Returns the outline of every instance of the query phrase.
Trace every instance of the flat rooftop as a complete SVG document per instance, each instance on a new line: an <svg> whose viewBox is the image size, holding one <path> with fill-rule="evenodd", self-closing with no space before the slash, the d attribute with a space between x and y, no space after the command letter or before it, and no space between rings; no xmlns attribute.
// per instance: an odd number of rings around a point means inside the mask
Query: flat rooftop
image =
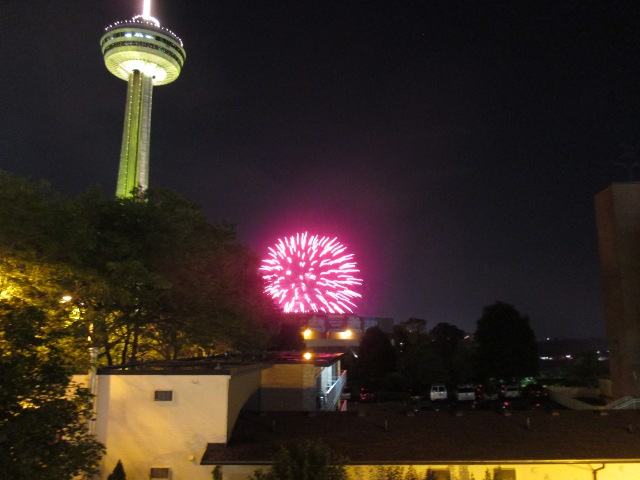
<svg viewBox="0 0 640 480"><path fill-rule="evenodd" d="M370 411L365 414L354 412L317 412L313 414L296 412L242 413L238 419L228 446L209 443L201 464L268 464L281 445L293 448L308 439L320 439L333 449L349 458L351 464L447 464L545 462L602 460L617 461L640 460L640 411L611 411L605 416L593 411L559 411L554 415L546 411L513 411L509 417L492 411L467 411L457 414L440 411L419 411L412 414L400 411Z"/></svg>
<svg viewBox="0 0 640 480"><path fill-rule="evenodd" d="M140 362L99 367L98 373L102 375L134 374L139 375L148 374L152 375L165 374L229 374L229 372L238 368L262 365L265 369L268 365L277 364L311 364L321 367L332 365L343 357L344 353L319 353L313 352L311 358L306 360L303 356L304 352L279 351L256 354L231 354L189 358L173 360L164 360Z"/></svg>

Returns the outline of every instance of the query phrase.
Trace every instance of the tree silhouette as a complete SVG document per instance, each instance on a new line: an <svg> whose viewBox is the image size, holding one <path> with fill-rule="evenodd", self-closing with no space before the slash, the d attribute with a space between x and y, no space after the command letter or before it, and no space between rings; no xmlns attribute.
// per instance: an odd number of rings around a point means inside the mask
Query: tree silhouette
<svg viewBox="0 0 640 480"><path fill-rule="evenodd" d="M126 480L126 476L124 468L121 461L119 459L116 465L116 466L111 474L109 475L107 480Z"/></svg>
<svg viewBox="0 0 640 480"><path fill-rule="evenodd" d="M530 326L528 317L522 315L511 305L501 302L497 302L493 305L485 307L482 317L478 320L475 335L475 340L477 344L477 363L480 378L497 378L505 380L537 375L539 369L538 345L533 331Z"/></svg>

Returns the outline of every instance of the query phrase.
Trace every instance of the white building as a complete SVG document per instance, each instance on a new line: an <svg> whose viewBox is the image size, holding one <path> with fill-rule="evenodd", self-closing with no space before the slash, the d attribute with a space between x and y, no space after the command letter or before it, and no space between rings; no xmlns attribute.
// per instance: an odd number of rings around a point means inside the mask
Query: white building
<svg viewBox="0 0 640 480"><path fill-rule="evenodd" d="M339 408L340 394L346 382L346 373L340 370L340 354L317 354L307 361L299 353L281 354L261 361L240 361L232 359L204 359L193 361L159 362L131 368L107 368L99 370L97 387L95 434L107 449L98 478L106 479L118 461L122 461L128 479L166 478L192 480L210 480L212 467L199 464L208 445L228 445L236 420L243 409L263 412L289 410L307 412Z"/></svg>

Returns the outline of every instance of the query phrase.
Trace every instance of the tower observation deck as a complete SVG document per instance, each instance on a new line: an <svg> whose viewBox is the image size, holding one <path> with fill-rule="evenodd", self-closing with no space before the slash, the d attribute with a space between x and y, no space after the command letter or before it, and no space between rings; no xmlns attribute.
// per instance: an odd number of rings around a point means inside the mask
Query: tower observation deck
<svg viewBox="0 0 640 480"><path fill-rule="evenodd" d="M186 53L179 37L169 30L161 27L158 21L148 14L149 2L145 3L145 14L137 16L130 20L115 23L106 28L100 44L106 67L115 76L128 82L127 97L116 196L121 197L130 197L138 190L142 191L148 188L152 93L153 87L168 84L177 79L180 74L186 58Z"/></svg>

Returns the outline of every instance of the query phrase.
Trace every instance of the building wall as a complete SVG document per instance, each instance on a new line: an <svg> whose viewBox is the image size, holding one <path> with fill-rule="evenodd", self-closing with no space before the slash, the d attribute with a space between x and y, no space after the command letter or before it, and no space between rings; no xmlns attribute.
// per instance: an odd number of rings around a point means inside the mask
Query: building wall
<svg viewBox="0 0 640 480"><path fill-rule="evenodd" d="M208 443L226 443L228 437L227 410L230 375L100 375L98 386L96 436L108 449L102 464L101 478L106 479L115 466L118 460L122 461L128 478L148 479L151 467L170 467L174 479L211 479L209 467L209 476L203 476L203 467L198 464ZM168 402L154 401L154 390L173 390L173 401Z"/></svg>
<svg viewBox="0 0 640 480"><path fill-rule="evenodd" d="M229 440L238 416L249 400L256 395L260 388L262 379L261 374L262 370L267 367L264 365L258 365L249 367L234 372L230 380L229 388L227 426L227 441Z"/></svg>
<svg viewBox="0 0 640 480"><path fill-rule="evenodd" d="M601 192L595 197L596 216L603 291L604 310L609 348L610 368L612 384L612 392L614 399L624 396L640 396L640 183L613 184Z"/></svg>
<svg viewBox="0 0 640 480"><path fill-rule="evenodd" d="M467 480L472 477L478 480L484 479L486 470L493 474L495 468L500 467L505 470L514 470L516 480L594 480L627 480L640 478L640 464L627 462L606 464L604 469L598 471L595 478L592 469L597 469L603 466L603 463L595 462L591 464L566 464L543 463L511 464L495 464L437 465L413 465L419 479L424 478L427 469L430 468L436 471L448 471L451 480ZM410 465L359 466L347 466L350 476L350 480L376 480L383 477L378 475L381 469L392 467L401 467L403 477ZM246 480L256 469L268 470L268 467L257 465L222 465L223 480Z"/></svg>
<svg viewBox="0 0 640 480"><path fill-rule="evenodd" d="M288 410L311 411L316 410L317 377L322 369L311 364L304 363L302 364L275 364L270 368L262 371L261 405L260 409L264 411L277 411Z"/></svg>

